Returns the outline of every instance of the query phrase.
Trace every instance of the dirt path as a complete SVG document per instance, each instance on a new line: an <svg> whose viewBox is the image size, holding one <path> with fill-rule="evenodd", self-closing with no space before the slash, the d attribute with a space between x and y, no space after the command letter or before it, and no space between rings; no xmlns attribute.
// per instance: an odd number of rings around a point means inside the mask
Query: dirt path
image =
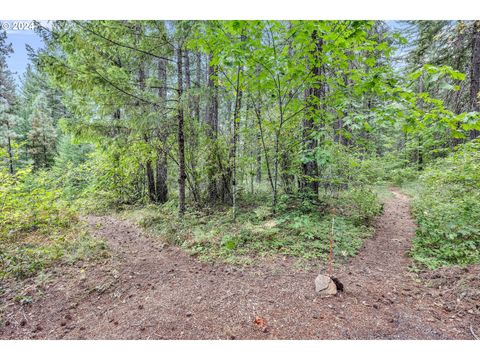
<svg viewBox="0 0 480 360"><path fill-rule="evenodd" d="M393 196L386 202L384 214L377 220L375 236L366 242L359 254L336 273L345 286L345 292L331 298L321 299L314 294L315 271L300 271L293 266L291 261L276 260L251 267L239 267L201 263L175 247L163 247L160 242L145 235L130 223L109 217L93 217L87 218L96 235L106 239L116 256L100 265L80 268L67 267L58 269L56 279L44 289L44 295L31 305L19 306L10 299L4 313L6 324L0 327L0 338L133 339L397 339L472 339L471 328L480 330L479 318L475 315L458 316L446 310L436 302L435 294L420 284L408 270L410 262L406 255L416 227L409 214L409 198L394 189ZM266 321L266 326L259 326L253 322L257 315Z"/></svg>

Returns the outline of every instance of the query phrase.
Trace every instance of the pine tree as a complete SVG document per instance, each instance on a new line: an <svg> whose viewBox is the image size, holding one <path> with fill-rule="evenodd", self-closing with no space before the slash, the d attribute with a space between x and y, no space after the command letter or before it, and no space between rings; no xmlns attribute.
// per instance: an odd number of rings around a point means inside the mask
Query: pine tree
<svg viewBox="0 0 480 360"><path fill-rule="evenodd" d="M14 113L14 107L17 101L12 73L8 68L6 60L13 51L12 45L7 42L7 35L5 31L1 31L0 34L0 146L5 147L7 156L6 162L10 173L13 175L15 170L15 166L14 161L15 157L14 150L14 143L18 133L15 132L16 120L16 116Z"/></svg>
<svg viewBox="0 0 480 360"><path fill-rule="evenodd" d="M31 128L27 135L28 143L28 151L34 163L34 168L37 169L44 167L48 167L52 165L55 153L57 134L52 118L50 116L46 98L44 94L40 92L37 96L33 104L32 112L29 118Z"/></svg>

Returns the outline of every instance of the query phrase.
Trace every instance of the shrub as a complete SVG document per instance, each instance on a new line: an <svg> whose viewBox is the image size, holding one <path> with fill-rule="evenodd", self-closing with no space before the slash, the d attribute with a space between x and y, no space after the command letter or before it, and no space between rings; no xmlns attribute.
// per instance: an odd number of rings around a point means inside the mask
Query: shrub
<svg viewBox="0 0 480 360"><path fill-rule="evenodd" d="M28 232L36 230L47 231L52 227L67 227L70 222L74 220L75 215L60 198L60 191L50 188L47 184L47 176L45 172L36 172L35 176L31 175L31 168L20 170L13 176L5 172L0 173L0 210L0 241L5 241L17 238L24 232Z"/></svg>
<svg viewBox="0 0 480 360"><path fill-rule="evenodd" d="M339 213L350 218L357 226L366 225L371 225L376 216L380 214L382 210L382 206L378 200L377 194L370 187L359 187L350 189L339 194L339 197L330 205L337 209Z"/></svg>
<svg viewBox="0 0 480 360"><path fill-rule="evenodd" d="M62 200L61 191L52 187L49 183L49 175L44 171L38 171L32 175L30 167L19 171L12 175L4 171L0 171L0 278L11 276L18 278L26 278L32 276L56 262L62 259L70 263L74 262L79 259L86 259L101 253L106 247L101 241L91 238L86 230L82 228L74 211L70 209L67 203Z"/></svg>
<svg viewBox="0 0 480 360"><path fill-rule="evenodd" d="M440 266L457 264L462 265L471 264L480 262L480 143L471 143L464 145L449 157L439 160L427 169L420 179L421 185L413 203L413 212L418 223L418 230L413 243L412 254L417 261L431 268L435 268Z"/></svg>

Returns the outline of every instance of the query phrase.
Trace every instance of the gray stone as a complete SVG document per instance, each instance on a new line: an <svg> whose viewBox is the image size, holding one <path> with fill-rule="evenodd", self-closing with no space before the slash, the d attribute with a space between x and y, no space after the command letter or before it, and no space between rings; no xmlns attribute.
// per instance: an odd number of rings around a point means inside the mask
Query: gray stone
<svg viewBox="0 0 480 360"><path fill-rule="evenodd" d="M325 275L320 274L316 277L315 282L315 289L318 294L324 296L335 295L337 292L337 288L335 284L331 279L330 277Z"/></svg>

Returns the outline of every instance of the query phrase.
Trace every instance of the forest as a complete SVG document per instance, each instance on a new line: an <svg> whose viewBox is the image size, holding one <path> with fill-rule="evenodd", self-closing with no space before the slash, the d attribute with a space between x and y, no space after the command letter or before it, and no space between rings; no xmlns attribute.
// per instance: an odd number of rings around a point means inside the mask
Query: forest
<svg viewBox="0 0 480 360"><path fill-rule="evenodd" d="M14 51L5 31L0 30L0 338L218 338L478 338L480 332L480 21L427 21L291 20L65 21L35 22L35 32L42 42L40 49L27 46L29 66L18 82L6 62ZM317 314L313 281L318 271L335 276L338 294L322 303L326 313ZM333 322L333 317L343 325L321 333L310 322ZM294 325L292 308L308 313L308 325ZM227 314L224 326L207 320L215 310ZM419 311L409 321L402 317L412 307ZM344 305L356 320L342 317ZM379 323L361 321L379 316ZM426 292L428 300L418 300Z"/></svg>

